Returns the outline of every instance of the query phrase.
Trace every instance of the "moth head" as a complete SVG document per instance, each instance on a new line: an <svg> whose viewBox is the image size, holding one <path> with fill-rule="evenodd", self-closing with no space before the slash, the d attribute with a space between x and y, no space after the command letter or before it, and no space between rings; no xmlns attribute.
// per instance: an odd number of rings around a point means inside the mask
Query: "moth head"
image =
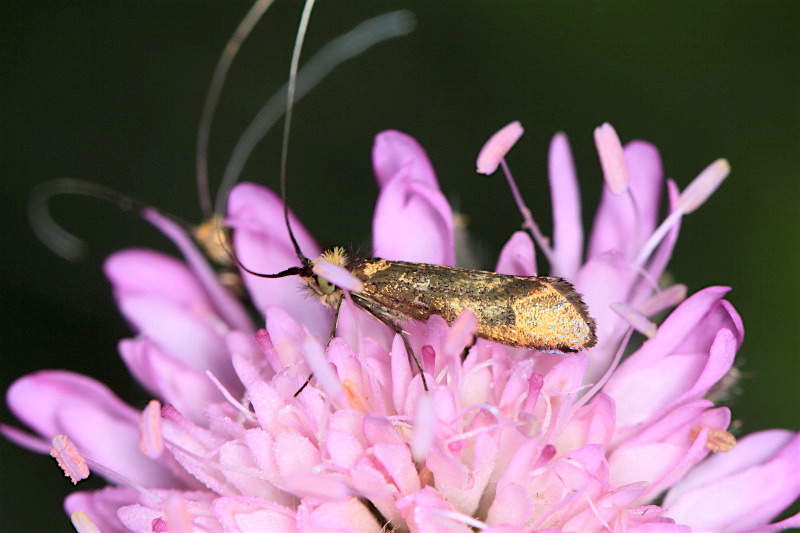
<svg viewBox="0 0 800 533"><path fill-rule="evenodd" d="M324 278L315 274L304 277L305 281L310 289L324 304L332 307L336 307L341 299L342 295L342 290L331 282ZM348 255L342 247L335 247L322 253L318 259L311 262L312 267L318 260L324 260L332 264L343 268L347 268L349 261Z"/></svg>

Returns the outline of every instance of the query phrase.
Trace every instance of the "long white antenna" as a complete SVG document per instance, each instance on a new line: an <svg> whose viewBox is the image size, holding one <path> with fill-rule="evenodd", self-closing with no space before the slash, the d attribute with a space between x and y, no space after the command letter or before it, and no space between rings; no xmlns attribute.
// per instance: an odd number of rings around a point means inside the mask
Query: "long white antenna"
<svg viewBox="0 0 800 533"><path fill-rule="evenodd" d="M257 0L240 23L228 41L219 59L215 68L204 105L198 130L196 149L196 179L199 199L204 218L209 218L213 213L213 209L208 179L208 147L211 127L213 118L228 71L243 42L266 11L275 0Z"/></svg>
<svg viewBox="0 0 800 533"><path fill-rule="evenodd" d="M288 208L286 188L286 179L289 141L297 75L299 64L299 60L315 0L306 0L297 33L290 66L290 71L288 83L286 106L286 115L284 125L281 153L280 178L282 200L284 204L284 217L288 232L297 256L305 263L304 257L291 228Z"/></svg>
<svg viewBox="0 0 800 533"><path fill-rule="evenodd" d="M399 10L374 17L360 24L326 44L300 69L297 75L293 102L296 103L318 84L334 69L349 59L356 57L375 45L389 39L405 35L413 31L416 22L412 13L404 10ZM245 165L255 148L273 126L285 114L288 90L288 83L265 103L237 141L223 175L217 195L215 206L215 213L220 216L224 215L228 194L238 180Z"/></svg>

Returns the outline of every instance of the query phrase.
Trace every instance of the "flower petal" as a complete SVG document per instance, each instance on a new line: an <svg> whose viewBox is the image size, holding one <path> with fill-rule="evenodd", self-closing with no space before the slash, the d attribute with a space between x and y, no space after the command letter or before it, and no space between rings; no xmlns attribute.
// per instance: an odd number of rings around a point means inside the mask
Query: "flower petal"
<svg viewBox="0 0 800 533"><path fill-rule="evenodd" d="M553 248L556 264L552 266L551 275L571 278L576 274L582 259L584 238L580 196L576 173L567 135L558 132L553 138L550 145L548 160L548 171L553 213Z"/></svg>
<svg viewBox="0 0 800 533"><path fill-rule="evenodd" d="M254 330L253 325L244 308L222 284L214 271L188 236L176 223L154 210L146 210L142 213L144 218L152 223L171 239L181 252L219 314L227 323L230 327L250 332Z"/></svg>
<svg viewBox="0 0 800 533"><path fill-rule="evenodd" d="M203 370L192 366L163 351L147 338L122 340L119 344L120 355L131 373L146 389L159 398L173 405L186 416L196 422L205 421L205 407L223 399Z"/></svg>
<svg viewBox="0 0 800 533"><path fill-rule="evenodd" d="M596 215L590 241L588 257L592 258L610 250L616 250L623 253L625 258L630 260L634 258L638 249L652 232L656 222L663 179L662 165L657 149L648 143L640 141L632 141L626 145L624 152L630 176L630 184L627 194L616 195L606 188L603 190L601 202Z"/></svg>
<svg viewBox="0 0 800 533"><path fill-rule="evenodd" d="M500 254L497 264L495 268L495 272L508 275L525 276L535 276L537 271L536 264L534 243L528 233L523 231L517 231L511 237L504 246Z"/></svg>
<svg viewBox="0 0 800 533"><path fill-rule="evenodd" d="M7 393L7 403L17 417L45 438L50 438L58 434L65 434L72 440L83 456L145 486L165 487L176 486L177 481L161 463L145 457L139 449L138 412L124 403L103 385L85 376L65 371L41 371L20 378L12 384Z"/></svg>
<svg viewBox="0 0 800 533"><path fill-rule="evenodd" d="M438 190L407 177L392 179L381 191L373 220L373 251L374 255L385 259L453 266L455 261L453 218L452 211L444 195Z"/></svg>
<svg viewBox="0 0 800 533"><path fill-rule="evenodd" d="M667 495L664 504L670 517L698 529L711 530L744 530L763 525L776 517L800 495L800 477L796 476L800 469L800 435L787 431L773 430L754 434L741 440L732 451L714 456L693 471Z"/></svg>
<svg viewBox="0 0 800 533"><path fill-rule="evenodd" d="M64 501L64 507L68 515L81 511L86 512L99 531L108 532L124 531L124 527L117 515L117 510L121 507L133 504L138 501L139 495L134 489L126 487L107 487L99 490L89 491L79 491L69 494Z"/></svg>
<svg viewBox="0 0 800 533"><path fill-rule="evenodd" d="M252 271L273 274L299 264L283 218L283 203L272 191L254 184L242 183L231 191L228 207L228 225L234 228L234 247L240 262ZM304 290L305 284L296 276L274 279L259 278L243 272L243 279L256 306L264 317L268 306L279 306L297 319L302 319L311 332L320 340L328 339L331 318L328 311L317 301L297 296ZM292 228L302 252L309 257L317 257L321 252L307 231L290 212Z"/></svg>
<svg viewBox="0 0 800 533"><path fill-rule="evenodd" d="M396 130L387 130L378 134L375 138L372 150L373 169L379 185L382 190L394 179L403 178L419 182L438 191L439 187L433 167L425 150L412 136Z"/></svg>

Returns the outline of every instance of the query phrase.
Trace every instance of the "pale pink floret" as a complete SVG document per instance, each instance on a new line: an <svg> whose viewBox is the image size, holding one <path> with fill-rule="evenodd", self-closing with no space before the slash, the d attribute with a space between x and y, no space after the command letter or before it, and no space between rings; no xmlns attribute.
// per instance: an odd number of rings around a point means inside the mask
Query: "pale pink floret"
<svg viewBox="0 0 800 533"><path fill-rule="evenodd" d="M403 325L426 374L427 392L401 338L345 300L336 336L326 348L331 319L328 310L299 293L298 278L262 279L243 274L265 328L253 333L243 307L225 295L184 234L155 212L146 215L178 245L190 267L156 252L133 250L113 255L105 265L120 307L140 337L123 341L119 348L133 375L157 398L141 415L93 380L65 372L42 372L19 379L8 392L9 405L42 439L0 426L6 437L45 453L51 437L64 433L101 474L124 486L70 495L64 507L86 531L133 532L381 532L387 525L410 532L619 532L761 531L800 494L800 438L789 431L762 432L743 439L731 452L711 454L712 434L727 434L731 413L706 398L730 369L744 334L741 319L725 298L728 288L711 286L685 299L685 286L656 288L677 239L681 212L648 251L643 251L659 225L663 174L657 149L637 140L620 149L629 178L623 195L604 190L585 258L577 182L566 137L559 133L551 145L550 177L554 201L553 273L569 276L585 297L598 324L599 344L588 352L565 355L532 352L474 339L476 315L467 311L450 326L441 317ZM453 264L453 217L425 152L413 138L393 130L377 137L372 153L381 191L374 223L375 251L394 258ZM275 194L250 183L234 189L228 210L237 256L249 269L272 274L299 263L283 223L283 205ZM497 270L522 276L536 273L534 243L526 232L511 236L497 262ZM312 260L320 254L308 232L292 217L300 248ZM620 362L634 329L650 338ZM674 183L666 183L670 210L676 212L681 195ZM352 280L323 264L321 273L344 285ZM656 314L676 306L653 332ZM315 377L301 394L294 396L312 371ZM798 515L773 528L797 526Z"/></svg>

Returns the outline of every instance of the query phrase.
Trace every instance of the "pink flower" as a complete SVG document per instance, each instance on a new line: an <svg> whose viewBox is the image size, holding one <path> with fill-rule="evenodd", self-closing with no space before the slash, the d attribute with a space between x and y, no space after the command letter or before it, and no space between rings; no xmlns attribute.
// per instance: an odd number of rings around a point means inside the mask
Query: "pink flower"
<svg viewBox="0 0 800 533"><path fill-rule="evenodd" d="M71 494L65 507L81 531L123 532L198 531L252 532L383 531L439 532L606 531L770 531L800 526L800 514L768 526L800 493L800 436L780 429L754 434L736 442L728 431L731 412L708 399L731 368L744 334L742 324L723 287L710 287L685 298L685 286L658 286L677 239L681 217L697 208L727 174L727 163L715 162L681 193L673 181L664 182L658 150L641 140L622 146L614 129L605 125L595 134L607 183L585 249L577 181L566 136L557 134L550 147L550 182L554 207L553 240L544 239L518 196L526 223L555 274L573 280L597 321L599 343L587 352L568 355L531 352L481 340L471 345L477 318L467 310L449 326L440 316L403 325L426 373L428 392L400 337L345 300L335 337L326 348L332 317L329 310L303 294L301 278L265 279L243 274L262 329L255 330L243 305L225 291L189 239L170 220L150 211L144 215L174 241L187 263L151 251L127 250L109 257L105 267L121 310L138 335L120 343L120 352L134 377L158 400L139 413L93 379L62 371L44 371L19 379L7 393L10 407L37 435L2 426L5 436L36 451L48 452L51 438L65 434L94 471L112 482L107 489ZM453 216L424 150L409 135L389 130L377 136L372 155L380 193L373 226L375 256L453 266L455 260ZM253 271L272 273L298 264L283 221L281 199L258 185L242 184L230 196L228 217L238 258ZM497 271L528 276L539 271L530 233L512 234L497 262ZM523 130L519 125L482 153L481 169L509 168L503 158ZM295 218L291 220L302 252L313 258L321 251ZM660 221L661 195L666 186L668 215ZM647 338L637 349L629 342L635 333ZM299 395L294 395L313 371L314 379ZM658 327L652 317L669 310ZM328 264L321 271L343 275Z"/></svg>

